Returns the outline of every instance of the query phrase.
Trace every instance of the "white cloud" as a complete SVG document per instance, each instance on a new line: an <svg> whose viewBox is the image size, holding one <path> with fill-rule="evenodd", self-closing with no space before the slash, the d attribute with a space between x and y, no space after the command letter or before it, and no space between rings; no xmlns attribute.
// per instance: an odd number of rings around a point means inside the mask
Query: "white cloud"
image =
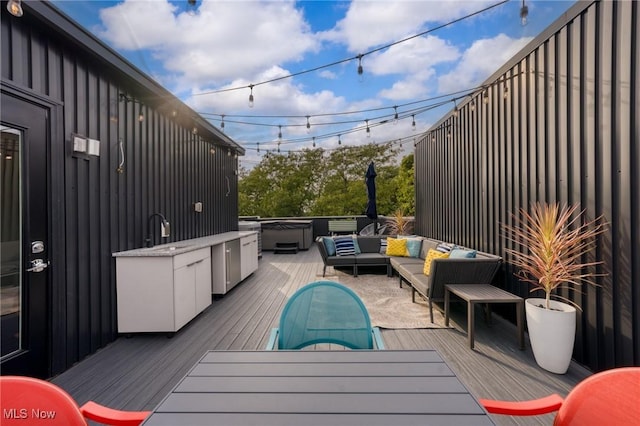
<svg viewBox="0 0 640 426"><path fill-rule="evenodd" d="M104 27L100 36L112 43L115 48L125 50L150 49L168 72L181 76L197 86L212 82L223 84L240 77L248 78L270 66L301 60L306 52L318 50L318 43L301 13L296 9L294 1L269 1L243 2L202 0L196 14L178 13L177 9L165 0L147 1L124 0L124 2L101 11L101 17Z"/></svg>
<svg viewBox="0 0 640 426"><path fill-rule="evenodd" d="M514 39L509 37L504 34L500 34L494 38L477 40L473 43L469 49L465 51L460 61L455 68L446 74L441 75L438 79L438 88L440 93L448 93L476 86L481 83L521 49L532 39L530 37L526 37Z"/></svg>
<svg viewBox="0 0 640 426"><path fill-rule="evenodd" d="M345 17L338 23L334 29L323 34L324 39L345 43L350 51L358 54L368 50L372 47L391 43L424 31L426 23L442 23L461 17L485 7L494 2L485 0L435 1L390 1L353 0Z"/></svg>

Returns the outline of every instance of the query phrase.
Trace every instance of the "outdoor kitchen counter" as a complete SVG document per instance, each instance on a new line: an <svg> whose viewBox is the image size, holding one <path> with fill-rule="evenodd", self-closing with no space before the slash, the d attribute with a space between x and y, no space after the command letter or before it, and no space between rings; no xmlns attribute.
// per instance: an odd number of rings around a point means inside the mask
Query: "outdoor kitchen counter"
<svg viewBox="0 0 640 426"><path fill-rule="evenodd" d="M229 232L192 239L179 241L165 244L112 253L112 257L150 257L173 256L204 248L222 244L226 242L257 234L257 231L231 231Z"/></svg>
<svg viewBox="0 0 640 426"><path fill-rule="evenodd" d="M257 231L233 231L215 235L165 244L152 247L113 253L116 264L116 274L118 329L119 333L154 332L176 332L211 304L213 294L225 294L251 274L258 268Z"/></svg>

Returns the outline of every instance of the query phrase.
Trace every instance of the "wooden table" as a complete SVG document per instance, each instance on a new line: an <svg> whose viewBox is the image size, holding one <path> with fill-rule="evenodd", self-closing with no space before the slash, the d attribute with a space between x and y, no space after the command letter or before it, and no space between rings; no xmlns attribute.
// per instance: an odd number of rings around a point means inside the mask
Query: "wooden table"
<svg viewBox="0 0 640 426"><path fill-rule="evenodd" d="M516 303L518 339L520 349L524 349L524 326L523 322L524 304L524 299L511 293L489 284L449 284L445 286L445 326L449 326L449 313L450 293L453 293L467 302L468 306L467 319L468 324L467 329L469 345L472 350L474 347L474 311L476 303L483 303L488 304L495 303ZM490 307L487 305L487 318L490 318Z"/></svg>
<svg viewBox="0 0 640 426"><path fill-rule="evenodd" d="M208 351L145 421L143 425L226 425L294 426L403 425L490 425L494 424L484 409L462 384L435 350L400 351L347 351Z"/></svg>

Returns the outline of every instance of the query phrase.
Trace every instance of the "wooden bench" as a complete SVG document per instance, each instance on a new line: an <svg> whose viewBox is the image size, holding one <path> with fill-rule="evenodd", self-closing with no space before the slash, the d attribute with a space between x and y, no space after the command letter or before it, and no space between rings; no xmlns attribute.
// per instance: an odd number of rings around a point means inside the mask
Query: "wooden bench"
<svg viewBox="0 0 640 426"><path fill-rule="evenodd" d="M468 318L468 339L470 348L474 349L474 309L476 303L483 303L487 304L486 313L487 320L490 320L491 311L488 304L493 303L516 303L518 339L520 349L524 349L524 326L523 322L524 308L524 299L511 293L489 284L446 284L445 289L444 305L445 311L445 326L449 326L449 309L450 293L453 293L467 302L468 306L468 310L467 314Z"/></svg>
<svg viewBox="0 0 640 426"><path fill-rule="evenodd" d="M328 229L331 234L340 233L355 233L357 230L357 220L328 220Z"/></svg>

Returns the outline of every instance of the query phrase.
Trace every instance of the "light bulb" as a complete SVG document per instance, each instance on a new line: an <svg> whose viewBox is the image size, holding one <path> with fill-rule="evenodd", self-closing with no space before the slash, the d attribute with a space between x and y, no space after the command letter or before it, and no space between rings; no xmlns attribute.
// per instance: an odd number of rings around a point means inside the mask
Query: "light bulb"
<svg viewBox="0 0 640 426"><path fill-rule="evenodd" d="M252 84L248 86L250 87L249 103L249 107L252 108L254 107L254 98L252 90L253 90L254 85Z"/></svg>
<svg viewBox="0 0 640 426"><path fill-rule="evenodd" d="M310 124L309 120L310 116L306 116L307 121L306 126L307 131L306 129L307 134L311 133L310 132Z"/></svg>
<svg viewBox="0 0 640 426"><path fill-rule="evenodd" d="M397 110L397 106L394 106L395 113L394 118L393 125L397 125L399 119Z"/></svg>
<svg viewBox="0 0 640 426"><path fill-rule="evenodd" d="M486 88L483 93L483 103L488 104L489 102L489 96L488 91Z"/></svg>
<svg viewBox="0 0 640 426"><path fill-rule="evenodd" d="M525 26L527 24L528 20L527 21L528 15L528 6L526 5L524 0L523 0L522 5L520 10L520 14L521 22L522 26Z"/></svg>
<svg viewBox="0 0 640 426"><path fill-rule="evenodd" d="M10 0L7 4L7 9L12 15L16 17L20 17L23 15L23 11L21 5L21 0Z"/></svg>
<svg viewBox="0 0 640 426"><path fill-rule="evenodd" d="M341 139L341 135L339 133L338 138L338 145L341 145L342 143Z"/></svg>
<svg viewBox="0 0 640 426"><path fill-rule="evenodd" d="M416 116L412 115L412 131L416 131L416 126L415 117Z"/></svg>

